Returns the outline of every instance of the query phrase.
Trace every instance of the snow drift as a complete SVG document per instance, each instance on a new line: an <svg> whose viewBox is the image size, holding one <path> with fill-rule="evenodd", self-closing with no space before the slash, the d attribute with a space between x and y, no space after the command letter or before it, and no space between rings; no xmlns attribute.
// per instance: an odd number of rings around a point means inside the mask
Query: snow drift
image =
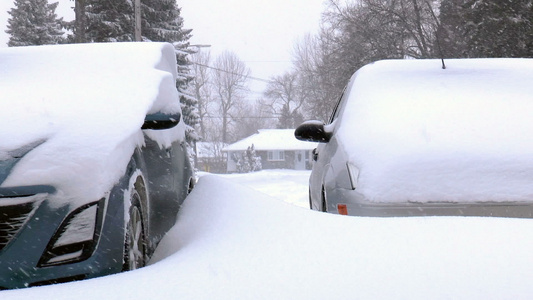
<svg viewBox="0 0 533 300"><path fill-rule="evenodd" d="M176 225L162 241L154 257L158 261L145 268L125 273L95 279L52 286L0 292L2 300L29 299L262 299L529 299L533 292L532 223L529 219L453 217L374 218L350 217L314 212L282 202L258 192L215 176L201 177L196 188L185 201ZM265 179L273 175L268 172L262 172Z"/></svg>

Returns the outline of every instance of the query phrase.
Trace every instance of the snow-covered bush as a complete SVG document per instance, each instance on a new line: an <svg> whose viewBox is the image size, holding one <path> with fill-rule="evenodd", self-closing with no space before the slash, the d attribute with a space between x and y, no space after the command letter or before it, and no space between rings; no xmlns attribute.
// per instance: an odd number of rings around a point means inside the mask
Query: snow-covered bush
<svg viewBox="0 0 533 300"><path fill-rule="evenodd" d="M247 150L241 153L240 158L237 154L237 161L236 165L239 173L246 173L258 171L262 169L261 157L256 153L253 143Z"/></svg>

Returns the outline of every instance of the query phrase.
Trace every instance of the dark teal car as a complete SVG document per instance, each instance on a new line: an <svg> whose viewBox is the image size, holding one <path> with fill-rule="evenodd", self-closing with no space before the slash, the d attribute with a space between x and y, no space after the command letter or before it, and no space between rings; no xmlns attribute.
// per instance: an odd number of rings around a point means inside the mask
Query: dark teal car
<svg viewBox="0 0 533 300"><path fill-rule="evenodd" d="M0 50L0 164L0 289L21 288L86 279L138 268L145 265L163 236L174 224L181 204L194 185L194 175L188 156L176 82L177 74L174 48L168 43L116 43L33 47Z"/></svg>

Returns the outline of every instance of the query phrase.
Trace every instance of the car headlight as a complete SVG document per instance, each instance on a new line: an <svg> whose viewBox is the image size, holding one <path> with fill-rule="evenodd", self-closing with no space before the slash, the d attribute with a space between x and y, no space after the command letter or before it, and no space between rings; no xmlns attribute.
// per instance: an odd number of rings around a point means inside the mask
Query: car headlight
<svg viewBox="0 0 533 300"><path fill-rule="evenodd" d="M56 232L48 245L39 262L38 266L41 267L82 261L90 257L95 249L99 235L99 231L102 221L102 212L105 201L105 197L99 201L87 204L73 211L65 220Z"/></svg>

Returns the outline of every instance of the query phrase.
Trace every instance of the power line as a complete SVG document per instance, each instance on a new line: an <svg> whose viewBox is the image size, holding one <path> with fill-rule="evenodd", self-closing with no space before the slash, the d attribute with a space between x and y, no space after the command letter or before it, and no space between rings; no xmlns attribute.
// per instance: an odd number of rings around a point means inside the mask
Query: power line
<svg viewBox="0 0 533 300"><path fill-rule="evenodd" d="M243 62L250 63L292 63L292 61L273 60L255 60L253 61L245 61Z"/></svg>
<svg viewBox="0 0 533 300"><path fill-rule="evenodd" d="M191 62L197 65L218 71L234 75L242 76L244 74L241 74L229 71L203 64L196 62ZM260 78L251 76L244 76L249 79L250 79L267 83L274 83L273 81Z"/></svg>
<svg viewBox="0 0 533 300"><path fill-rule="evenodd" d="M277 119L280 117L273 116L269 117L253 116L249 116L247 117L234 117L230 118L233 120L248 119ZM205 116L202 118L209 119L221 119L224 117L212 116Z"/></svg>

